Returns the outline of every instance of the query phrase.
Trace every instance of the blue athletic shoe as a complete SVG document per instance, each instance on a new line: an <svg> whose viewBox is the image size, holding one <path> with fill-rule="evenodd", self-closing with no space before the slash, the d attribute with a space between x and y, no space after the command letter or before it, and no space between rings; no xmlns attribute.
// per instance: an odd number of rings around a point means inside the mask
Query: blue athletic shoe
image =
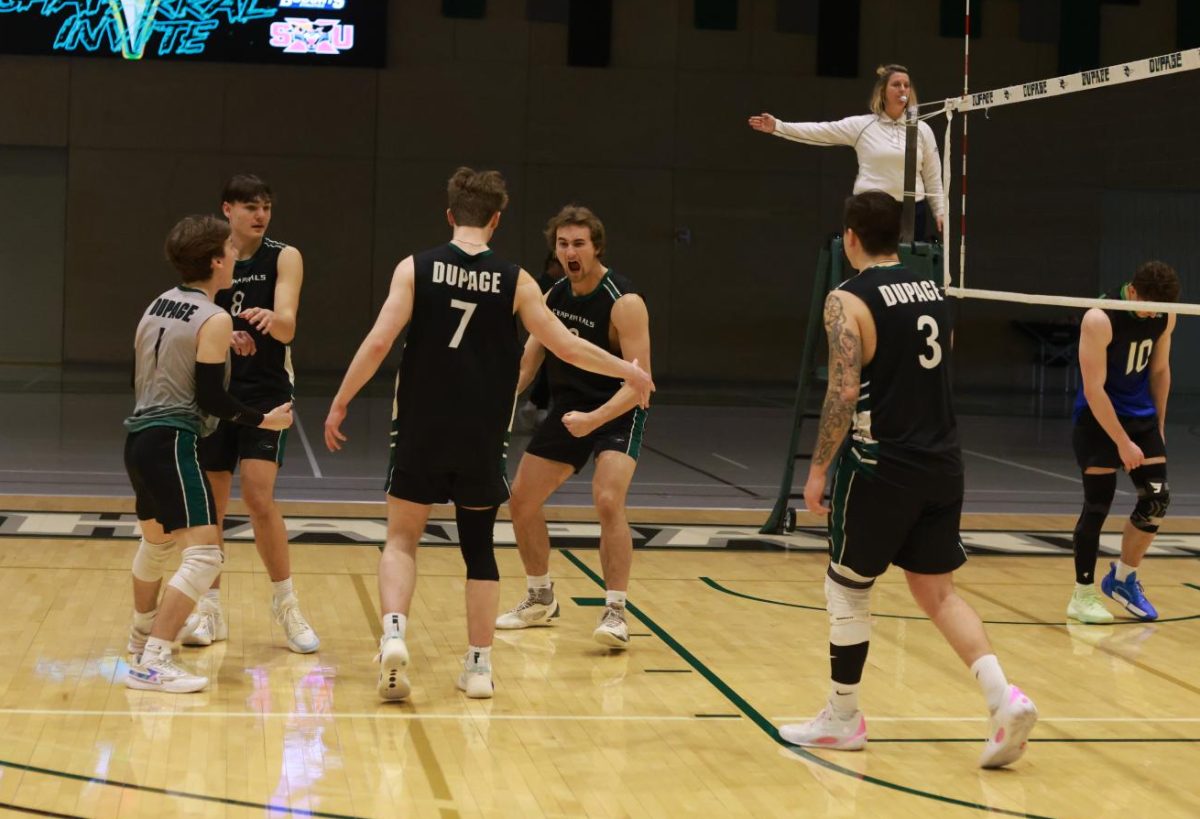
<svg viewBox="0 0 1200 819"><path fill-rule="evenodd" d="M1132 571L1124 581L1117 581L1115 575L1115 563L1110 563L1110 570L1101 581L1101 589L1103 593L1113 599L1121 605L1130 613L1140 620L1145 621L1152 621L1158 619L1158 614L1155 608L1146 597L1141 584L1137 579L1137 573Z"/></svg>

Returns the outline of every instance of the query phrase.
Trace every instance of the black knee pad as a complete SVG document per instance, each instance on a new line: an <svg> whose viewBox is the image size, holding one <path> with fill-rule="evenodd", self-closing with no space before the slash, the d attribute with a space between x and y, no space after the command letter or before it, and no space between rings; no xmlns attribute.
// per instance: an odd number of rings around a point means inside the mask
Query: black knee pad
<svg viewBox="0 0 1200 819"><path fill-rule="evenodd" d="M1165 463L1156 463L1141 466L1131 471L1130 476L1137 490L1138 500L1130 517L1131 522L1135 528L1148 533L1156 533L1169 507L1170 497Z"/></svg>
<svg viewBox="0 0 1200 819"><path fill-rule="evenodd" d="M1082 512L1076 527L1077 534L1094 535L1098 538L1114 499L1117 481L1116 472L1101 474L1083 473L1082 478L1085 499Z"/></svg>
<svg viewBox="0 0 1200 819"><path fill-rule="evenodd" d="M467 569L466 579L499 581L499 574L494 554L494 525L498 511L496 507L485 509L467 509L456 506L456 520L458 528L461 552Z"/></svg>

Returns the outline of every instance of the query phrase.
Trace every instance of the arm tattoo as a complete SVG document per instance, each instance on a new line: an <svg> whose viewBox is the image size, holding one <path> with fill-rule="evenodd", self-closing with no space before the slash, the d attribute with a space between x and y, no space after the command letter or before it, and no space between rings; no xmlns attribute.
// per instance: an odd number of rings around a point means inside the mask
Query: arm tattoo
<svg viewBox="0 0 1200 819"><path fill-rule="evenodd" d="M829 465L849 429L855 413L862 363L862 342L854 322L847 316L841 299L831 293L827 298L824 311L824 323L827 331L829 351L829 374L827 391L822 411L813 459L813 464L819 467Z"/></svg>

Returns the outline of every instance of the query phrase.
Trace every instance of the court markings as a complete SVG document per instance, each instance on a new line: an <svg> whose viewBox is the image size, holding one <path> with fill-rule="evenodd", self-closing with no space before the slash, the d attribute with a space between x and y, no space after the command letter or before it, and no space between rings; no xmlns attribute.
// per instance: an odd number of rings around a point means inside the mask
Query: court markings
<svg viewBox="0 0 1200 819"><path fill-rule="evenodd" d="M790 745L782 740L775 725L765 717L721 678L633 603L627 602L627 609L682 659L699 673L774 742L800 759L858 780L903 793L939 802L1008 816L1025 817L1029 819L1050 819L1036 814L1009 810L922 790L862 773L830 761L806 749ZM568 549L561 549L560 553L600 588L604 588L604 580Z"/></svg>
<svg viewBox="0 0 1200 819"><path fill-rule="evenodd" d="M734 590L706 576L700 576L699 580L715 590L731 596L766 604L795 608L822 613L826 612L825 606L814 606L771 599L748 594ZM1200 613L1160 619L1153 621L1144 621L1129 619L1117 620L1110 624L1093 626L1098 629L1110 626L1127 626L1131 625L1146 626L1164 623L1195 620L1200 619ZM1070 623L1063 621L1023 620L1016 621L1007 620L982 620L987 625L1023 625L1061 627L1076 626L1087 627L1083 624ZM878 618L923 621L928 621L927 617L919 615L904 615L881 613L872 611L870 616ZM1199 587L1188 582L1180 585L1194 589Z"/></svg>

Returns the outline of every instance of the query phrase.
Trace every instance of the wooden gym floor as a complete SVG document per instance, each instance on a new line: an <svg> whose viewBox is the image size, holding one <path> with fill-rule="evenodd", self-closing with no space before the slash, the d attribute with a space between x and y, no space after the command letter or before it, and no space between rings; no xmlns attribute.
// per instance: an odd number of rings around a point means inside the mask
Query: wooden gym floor
<svg viewBox="0 0 1200 819"><path fill-rule="evenodd" d="M810 717L824 704L828 667L819 529L782 537L759 537L787 409L771 405L665 406L656 454L639 471L630 651L610 654L589 640L603 595L584 475L555 509L553 571L564 615L553 628L498 634L494 657L497 691L494 701L466 701L453 685L465 639L462 569L452 522L431 522L409 631L414 692L410 703L383 705L374 694L377 617L378 502L318 502L321 488L378 499L377 451L367 452L367 424L382 438L373 407L360 415L362 458L340 461L293 443L283 483L298 593L323 643L318 655L291 655L269 615L269 585L245 527L232 520L223 595L231 630L229 642L183 652L184 661L214 680L202 694L177 696L128 691L121 683L130 600L128 569L136 541L119 476L120 434L72 405L76 398L104 407L105 396L6 394L0 405L0 481L0 764L0 816L135 817L348 816L963 816L984 811L1019 816L1200 815L1200 797L1191 782L1200 741L1200 535L1189 427L1169 432L1177 504L1143 579L1163 618L1155 624L1066 625L1063 614L1072 579L1069 538L1078 491L1061 419L964 417L969 487L965 539L973 556L958 578L963 594L983 615L1008 675L1035 699L1043 716L1025 759L1009 770L985 772L974 766L986 725L976 684L910 600L899 572L876 584L871 652L862 691L871 740L863 753L805 752L780 745L773 726ZM522 596L522 572L507 525L497 527L504 606ZM321 414L315 400L300 407L312 441ZM1110 524L1117 528L1131 496L1120 495Z"/></svg>

